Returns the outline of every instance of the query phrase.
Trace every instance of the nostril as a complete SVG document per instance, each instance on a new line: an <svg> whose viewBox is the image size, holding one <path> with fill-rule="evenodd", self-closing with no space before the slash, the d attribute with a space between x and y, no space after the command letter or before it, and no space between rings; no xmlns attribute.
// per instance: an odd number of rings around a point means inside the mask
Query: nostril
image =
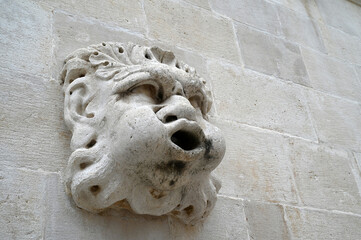
<svg viewBox="0 0 361 240"><path fill-rule="evenodd" d="M192 150L198 147L200 143L200 141L198 137L194 134L193 133L182 130L175 132L171 137L171 141L182 149L187 151Z"/></svg>
<svg viewBox="0 0 361 240"><path fill-rule="evenodd" d="M165 123L167 123L175 121L178 119L177 116L174 115L170 115L165 118Z"/></svg>

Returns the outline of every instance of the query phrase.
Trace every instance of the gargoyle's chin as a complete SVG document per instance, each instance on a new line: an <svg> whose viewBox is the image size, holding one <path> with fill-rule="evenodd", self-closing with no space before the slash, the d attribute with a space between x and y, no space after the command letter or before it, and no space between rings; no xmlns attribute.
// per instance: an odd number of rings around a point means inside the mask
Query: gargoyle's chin
<svg viewBox="0 0 361 240"><path fill-rule="evenodd" d="M152 187L139 183L134 186L130 199L128 201L133 211L139 214L145 214L154 215L158 216L166 214L172 211L180 202L182 198L182 188L178 188L173 190L168 191L164 190L158 190Z"/></svg>

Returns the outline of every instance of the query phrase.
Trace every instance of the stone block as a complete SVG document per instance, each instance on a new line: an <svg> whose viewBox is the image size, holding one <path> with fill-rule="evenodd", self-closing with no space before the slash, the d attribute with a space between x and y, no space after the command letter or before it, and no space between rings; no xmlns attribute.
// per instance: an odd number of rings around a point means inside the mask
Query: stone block
<svg viewBox="0 0 361 240"><path fill-rule="evenodd" d="M273 37L267 34L253 30L248 27L241 25L237 25L236 29L241 51L242 57L246 68L248 68L270 75L295 82L304 85L308 86L308 76L300 52L299 47L296 45L278 38Z"/></svg>
<svg viewBox="0 0 361 240"><path fill-rule="evenodd" d="M279 15L282 27L283 32L286 39L290 41L295 42L301 45L307 46L320 51L324 52L325 50L317 24L314 20L296 13L296 12L289 10L285 8L279 8Z"/></svg>
<svg viewBox="0 0 361 240"><path fill-rule="evenodd" d="M251 201L245 201L245 211L247 222L248 222L250 239L264 240L273 239L290 239L286 223L284 217L284 211L281 205L272 204L268 204Z"/></svg>
<svg viewBox="0 0 361 240"><path fill-rule="evenodd" d="M361 38L361 7L358 5L350 1L338 0L328 1L330 0L315 0L318 6L318 8L324 20L327 24L339 29L340 30L347 33Z"/></svg>
<svg viewBox="0 0 361 240"><path fill-rule="evenodd" d="M217 16L206 10L199 8L195 8L188 5L182 5L176 2L163 0L159 1L151 0L143 1L149 26L149 37L157 41L190 49L211 57L222 58L235 62L239 62L236 40L231 22L224 18Z"/></svg>
<svg viewBox="0 0 361 240"><path fill-rule="evenodd" d="M90 21L84 18L67 14L63 12L55 11L53 19L53 31L55 36L54 43L54 61L52 69L53 78L58 79L61 70L65 59L68 55L77 49L82 47L86 47L92 44L97 44L106 41L133 42L138 44L142 44L147 42L141 34L133 34L119 27L110 27L105 25L98 21Z"/></svg>
<svg viewBox="0 0 361 240"><path fill-rule="evenodd" d="M126 210L118 212L108 212L101 214L93 214L77 208L64 191L65 188L58 175L54 173L49 175L47 179L47 183L45 188L46 192L46 215L47 223L45 229L45 239L105 239L114 240L119 238L132 240L151 239L171 239L167 219L166 217L161 218L146 216L134 215Z"/></svg>
<svg viewBox="0 0 361 240"><path fill-rule="evenodd" d="M297 203L297 199L296 190L292 174L292 169L289 160L289 146L286 139L281 135L255 128L249 127L226 121L212 119L215 125L219 127L223 132L227 145L226 154L222 162L215 171L222 182L221 194L231 196L254 200L272 202L278 202Z"/></svg>
<svg viewBox="0 0 361 240"><path fill-rule="evenodd" d="M245 217L243 204L241 200L227 198L222 196L223 197L218 197L218 199L215 207L209 216L202 225L191 226L187 226L183 225L177 221L170 219L170 223L171 235L173 240L208 240L231 239L248 239L246 218Z"/></svg>
<svg viewBox="0 0 361 240"><path fill-rule="evenodd" d="M43 192L45 185L45 174L41 172L8 168L2 165L0 172L0 223L0 234L2 239L43 239L43 231L45 220L43 216L45 209L43 200L44 196Z"/></svg>
<svg viewBox="0 0 361 240"><path fill-rule="evenodd" d="M45 80L39 77L16 73L9 70L0 70L0 133L0 161L2 166L20 167L32 169L41 169L49 171L60 171L65 166L70 153L69 147L70 139L70 135L64 124L63 117L63 97L60 84L58 82Z"/></svg>
<svg viewBox="0 0 361 240"><path fill-rule="evenodd" d="M49 64L51 57L52 42L51 37L51 17L49 13L45 11L35 3L31 1L9 0L1 1L0 18L0 43L2 47L1 56L2 60L0 64L1 68L6 68L15 71L44 76L49 76Z"/></svg>
<svg viewBox="0 0 361 240"><path fill-rule="evenodd" d="M340 97L347 98L351 100L361 101L361 83L358 79L354 71L352 66L336 60L326 55L322 54L303 48L302 51L303 58L309 75L310 84L314 89L340 96Z"/></svg>
<svg viewBox="0 0 361 240"><path fill-rule="evenodd" d="M286 211L288 219L289 227L292 233L292 239L298 240L321 239L335 240L344 239L348 239L352 240L357 239L361 239L360 224L361 226L361 217L350 214L336 213L331 212L327 211L322 211L303 209L296 208L290 207L286 207Z"/></svg>
<svg viewBox="0 0 361 240"><path fill-rule="evenodd" d="M268 2L263 0L245 0L241 1L227 0L210 0L212 10L216 12L229 17L237 21L256 28L270 33L276 35L280 35L282 32L280 23L278 18L277 9L274 4Z"/></svg>
<svg viewBox="0 0 361 240"><path fill-rule="evenodd" d="M301 200L304 205L316 208L344 211L361 214L361 197L358 191L358 187L353 175L350 162L354 161L353 156L342 150L338 150L299 140L290 140L292 147L290 159L292 163L296 184Z"/></svg>
<svg viewBox="0 0 361 240"><path fill-rule="evenodd" d="M107 23L112 26L118 26L126 28L136 32L145 33L146 29L146 20L141 0L133 0L111 1L107 0L105 1L101 0L97 0L90 2L86 0L79 0L70 2L66 0L38 0L39 4L44 8L51 11L56 10L61 10L66 11L72 14L84 16L89 17L93 19L98 19ZM76 29L80 30L80 27L76 28Z"/></svg>
<svg viewBox="0 0 361 240"><path fill-rule="evenodd" d="M350 35L328 25L320 24L321 32L324 43L328 54L334 57L359 65L361 65L361 43L360 39L354 36Z"/></svg>
<svg viewBox="0 0 361 240"><path fill-rule="evenodd" d="M211 77L214 90L215 102L216 108L218 115L225 119L233 120L250 125L282 132L309 139L315 140L316 136L308 113L306 100L303 94L303 89L297 85L283 82L279 80L270 78L252 71L247 70L241 71L239 67L232 65L228 65L217 62L210 61L208 65L209 73Z"/></svg>
<svg viewBox="0 0 361 240"><path fill-rule="evenodd" d="M329 95L311 90L309 90L307 95L308 95L310 111L316 130L318 137L321 142L326 142L342 148L360 151L361 147L361 108L358 103L330 96Z"/></svg>

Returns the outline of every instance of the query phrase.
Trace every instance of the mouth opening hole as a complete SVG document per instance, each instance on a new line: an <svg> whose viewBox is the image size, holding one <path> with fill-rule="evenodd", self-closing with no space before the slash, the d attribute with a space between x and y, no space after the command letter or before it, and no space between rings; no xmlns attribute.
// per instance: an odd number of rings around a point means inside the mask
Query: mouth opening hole
<svg viewBox="0 0 361 240"><path fill-rule="evenodd" d="M181 131L178 131L171 136L171 141L184 150L188 151L196 148L199 146L200 142L199 138L194 134L183 130L179 130Z"/></svg>

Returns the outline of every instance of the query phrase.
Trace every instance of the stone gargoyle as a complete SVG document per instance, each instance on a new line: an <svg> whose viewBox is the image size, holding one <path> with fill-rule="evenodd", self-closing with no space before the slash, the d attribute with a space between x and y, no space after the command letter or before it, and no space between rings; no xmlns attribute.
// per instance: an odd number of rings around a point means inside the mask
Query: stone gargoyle
<svg viewBox="0 0 361 240"><path fill-rule="evenodd" d="M173 53L154 47L147 47L129 43L106 42L77 50L66 58L61 76L65 96L64 111L65 123L72 132L71 147L72 152L65 172L66 188L78 207L96 213L112 208L117 209L126 208L137 214L159 215L171 215L178 218L187 224L194 224L206 217L215 205L220 183L211 173L220 163L225 153L225 142L219 129L207 121L207 113L211 106L210 92L206 89L205 80L199 77L193 68L176 59Z"/></svg>

